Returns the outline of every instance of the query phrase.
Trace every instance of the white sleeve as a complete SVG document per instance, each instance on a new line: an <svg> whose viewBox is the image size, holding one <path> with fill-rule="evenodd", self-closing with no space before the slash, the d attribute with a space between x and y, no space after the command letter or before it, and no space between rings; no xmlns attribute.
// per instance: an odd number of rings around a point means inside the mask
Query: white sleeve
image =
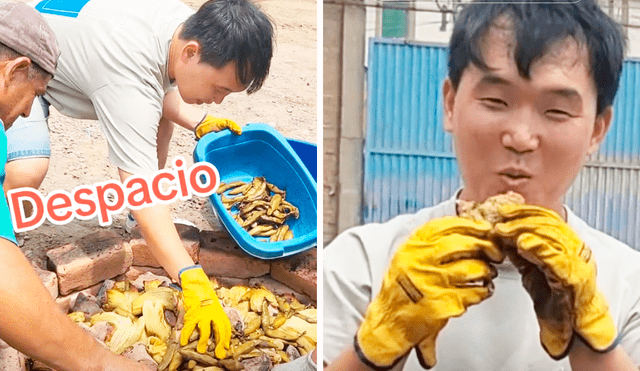
<svg viewBox="0 0 640 371"><path fill-rule="evenodd" d="M323 252L323 356L325 362L330 363L348 346L352 344L356 333L364 316L366 310L371 300L371 268L361 240L357 234L350 232L345 232L339 236L327 246Z"/></svg>
<svg viewBox="0 0 640 371"><path fill-rule="evenodd" d="M625 282L621 283L629 289L630 293L625 295L625 301L629 305L628 309L624 310L625 321L619 324L619 329L620 343L632 360L636 366L640 366L640 267L637 268L634 274L629 275Z"/></svg>

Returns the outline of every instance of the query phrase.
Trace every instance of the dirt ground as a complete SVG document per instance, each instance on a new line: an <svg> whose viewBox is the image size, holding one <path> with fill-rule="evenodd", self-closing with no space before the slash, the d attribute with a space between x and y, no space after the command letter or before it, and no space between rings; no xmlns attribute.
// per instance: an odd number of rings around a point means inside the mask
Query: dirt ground
<svg viewBox="0 0 640 371"><path fill-rule="evenodd" d="M276 48L268 78L260 91L251 95L244 93L229 95L221 105L202 106L211 114L232 119L241 124L259 122L271 124L286 137L317 143L317 2L313 0L264 0L256 2L273 20L276 26ZM89 185L110 179L118 179L117 169L107 161L107 143L97 121L79 120L63 116L53 109L49 120L52 148L52 155L48 174L40 189L44 196L55 190L71 190L80 185ZM74 220L64 226L56 226L47 221L35 230L24 233L23 252L34 264L44 268L46 251L102 228L110 228L124 236L125 214L114 216L114 223L108 227L100 227L96 219L85 221ZM172 206L174 217L189 220L201 229L217 230L222 228L204 198L195 197L185 202L178 202ZM196 143L193 134L182 128L176 126L170 149L168 164L176 155L182 155L191 165L193 149ZM183 1L196 10L203 0Z"/></svg>

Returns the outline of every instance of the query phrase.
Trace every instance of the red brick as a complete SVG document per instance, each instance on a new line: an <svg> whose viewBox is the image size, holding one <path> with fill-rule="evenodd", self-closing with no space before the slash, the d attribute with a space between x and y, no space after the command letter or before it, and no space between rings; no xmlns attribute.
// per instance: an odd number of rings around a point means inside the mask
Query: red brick
<svg viewBox="0 0 640 371"><path fill-rule="evenodd" d="M200 264L208 275L214 277L221 277L244 278L258 277L268 273L270 269L270 265L268 261L262 260L251 256L243 252L226 232L222 231L214 231L202 230L201 235Z"/></svg>
<svg viewBox="0 0 640 371"><path fill-rule="evenodd" d="M58 286L58 281L56 273L38 268L39 267L34 267L35 270L39 277L41 281L44 285L51 295L53 299L57 298L59 293Z"/></svg>
<svg viewBox="0 0 640 371"><path fill-rule="evenodd" d="M301 293L309 295L313 300L317 302L317 248L314 248L287 258L278 259L271 262L271 277Z"/></svg>
<svg viewBox="0 0 640 371"><path fill-rule="evenodd" d="M133 254L133 265L138 266L156 267L158 268L162 266L153 255L146 242L140 232L139 228L134 228L131 233L132 239L128 242L131 246ZM177 230L184 247L187 252L196 263L199 257L200 241L200 234L198 228L182 224L175 224Z"/></svg>
<svg viewBox="0 0 640 371"><path fill-rule="evenodd" d="M102 230L83 237L76 241L51 250L47 253L49 269L55 271L58 277L60 295L66 295L76 290L80 290L89 287L106 279L112 278L125 272L132 263L132 253L129 244L124 242L114 231Z"/></svg>

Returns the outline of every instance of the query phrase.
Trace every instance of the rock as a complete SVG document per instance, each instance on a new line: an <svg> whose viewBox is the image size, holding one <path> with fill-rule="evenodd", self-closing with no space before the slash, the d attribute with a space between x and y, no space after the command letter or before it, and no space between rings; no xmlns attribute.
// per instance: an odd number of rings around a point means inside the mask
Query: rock
<svg viewBox="0 0 640 371"><path fill-rule="evenodd" d="M71 311L74 312L83 312L89 317L96 313L102 312L102 310L95 296L80 292L77 297Z"/></svg>
<svg viewBox="0 0 640 371"><path fill-rule="evenodd" d="M244 371L268 371L272 368L272 364L271 359L268 355L262 354L261 356L241 361L244 367Z"/></svg>
<svg viewBox="0 0 640 371"><path fill-rule="evenodd" d="M139 277L143 274L148 272L160 276L169 277L169 274L162 268L145 267L137 266L131 266L125 274L125 279L131 282L135 281Z"/></svg>
<svg viewBox="0 0 640 371"><path fill-rule="evenodd" d="M101 322L97 322L87 330L93 337L103 343L104 343L106 338L110 334L114 331L114 327L109 323L104 321L99 321Z"/></svg>
<svg viewBox="0 0 640 371"><path fill-rule="evenodd" d="M301 357L301 355L297 348L294 346L289 344L289 345L286 346L285 351L285 352L289 358L290 361L292 361L300 357Z"/></svg>
<svg viewBox="0 0 640 371"><path fill-rule="evenodd" d="M144 282L159 280L163 282L161 286L168 286L172 284L172 281L166 276L162 276L154 274L150 272L145 272L139 276L133 281L131 281L131 285L135 287L140 291L144 291Z"/></svg>
<svg viewBox="0 0 640 371"><path fill-rule="evenodd" d="M173 328L176 324L177 322L177 317L176 313L170 310L165 309L164 311L165 319L169 325Z"/></svg>
<svg viewBox="0 0 640 371"><path fill-rule="evenodd" d="M103 284L99 283L98 284L77 292L74 292L68 295L64 296L59 296L55 301L58 305L61 310L66 314L72 309L75 304L77 298L80 293L96 296L97 295L102 285Z"/></svg>
<svg viewBox="0 0 640 371"><path fill-rule="evenodd" d="M26 357L16 349L15 349L8 346L0 349L0 371L26 371Z"/></svg>
<svg viewBox="0 0 640 371"><path fill-rule="evenodd" d="M125 350L122 354L124 357L135 361L141 363L150 368L150 371L156 371L158 365L152 357L147 352L145 344L141 342L137 342L130 347Z"/></svg>
<svg viewBox="0 0 640 371"><path fill-rule="evenodd" d="M241 313L237 309L230 307L224 307L225 314L227 315L231 324L232 331L242 334L244 333L244 322Z"/></svg>
<svg viewBox="0 0 640 371"><path fill-rule="evenodd" d="M102 307L107 301L107 291L111 289L112 289L116 282L116 281L109 279L107 279L101 284L97 294L96 293L96 298L99 306Z"/></svg>

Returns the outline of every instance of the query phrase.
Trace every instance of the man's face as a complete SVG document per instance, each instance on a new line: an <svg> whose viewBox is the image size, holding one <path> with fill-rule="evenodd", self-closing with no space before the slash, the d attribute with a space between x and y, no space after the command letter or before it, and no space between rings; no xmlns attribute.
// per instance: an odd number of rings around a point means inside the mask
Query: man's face
<svg viewBox="0 0 640 371"><path fill-rule="evenodd" d="M27 117L30 113L33 101L36 96L44 95L46 87L51 77L44 78L37 74L33 77L29 79L29 70L28 63L26 67L17 60L25 58L22 57L15 60L3 62L2 74L3 80L0 84L0 118L4 122L5 130L9 128L19 116Z"/></svg>
<svg viewBox="0 0 640 371"><path fill-rule="evenodd" d="M520 76L513 57L513 36L508 27L491 27L483 41L483 56L490 69L485 71L471 64L464 71L456 92L449 81L445 82L445 129L453 134L457 157L464 181L464 189L460 197L467 200L482 201L493 195L511 190L521 193L527 202L562 212L561 200L581 168L588 154L595 150L604 138L612 116L610 107L596 118L597 91L589 67L586 52L572 39L567 39L552 47L549 53L532 64L529 79Z"/></svg>
<svg viewBox="0 0 640 371"><path fill-rule="evenodd" d="M176 72L176 83L181 96L186 103L193 104L209 104L213 103L220 104L228 94L243 91L247 88L237 81L236 62L230 62L220 68L214 67L206 63L199 63L199 56L195 56L186 63L182 65Z"/></svg>

